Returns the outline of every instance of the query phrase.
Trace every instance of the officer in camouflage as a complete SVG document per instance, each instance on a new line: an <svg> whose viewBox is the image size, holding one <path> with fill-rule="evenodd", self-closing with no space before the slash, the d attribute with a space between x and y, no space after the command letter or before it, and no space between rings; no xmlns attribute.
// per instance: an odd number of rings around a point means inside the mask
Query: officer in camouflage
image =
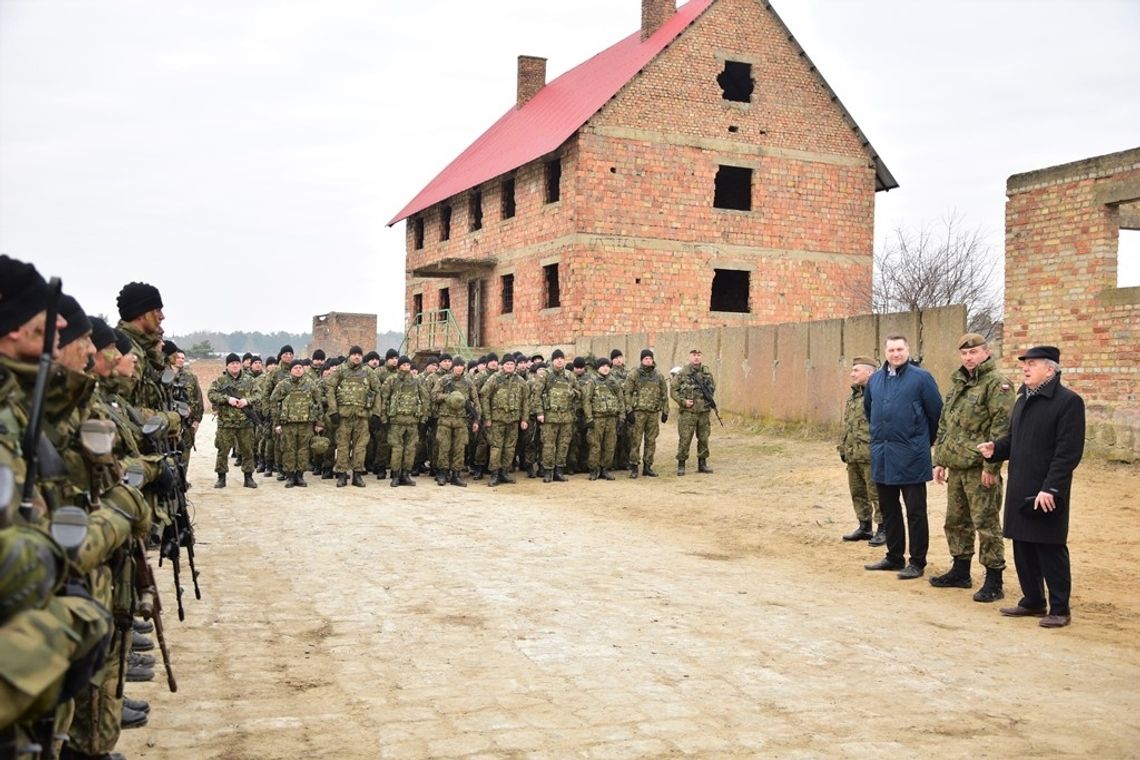
<svg viewBox="0 0 1140 760"><path fill-rule="evenodd" d="M489 447L489 468L491 476L488 486L495 486L501 483L515 484L515 479L509 475L509 471L516 447L520 428L525 431L528 427L529 407L529 389L525 380L515 372L515 357L508 353L502 360L500 370L487 380L481 391L481 401L485 416L483 424L488 437Z"/></svg>
<svg viewBox="0 0 1140 760"><path fill-rule="evenodd" d="M177 402L182 402L187 405L188 413L182 424L182 433L180 449L183 453L184 459L188 462L190 452L194 447L196 434L204 415L204 399L200 384L194 373L185 367L186 361L185 353L172 342L164 342L163 351L167 357L169 368L174 374L171 384L171 396ZM253 377L257 377L258 372L252 372Z"/></svg>
<svg viewBox="0 0 1140 760"><path fill-rule="evenodd" d="M411 373L412 363L408 356L400 356L397 361L397 374L387 380L381 392L380 421L388 425L391 451L391 486L415 486L416 482L410 475L415 463L420 427L427 419L429 402L425 384Z"/></svg>
<svg viewBox="0 0 1140 760"><path fill-rule="evenodd" d="M618 417L618 430L613 464L613 468L617 470L623 470L627 468L630 445L630 429L626 422L626 413ZM611 370L610 375L621 384L624 390L629 374L624 355L620 349L614 348L610 353Z"/></svg>
<svg viewBox="0 0 1140 760"><path fill-rule="evenodd" d="M935 483L948 485L948 501L944 528L953 563L948 573L930 578L931 586L971 588L970 566L974 550L974 533L978 536L980 562L986 569L984 585L973 596L974 601L988 603L1004 598L1002 576L1005 565L1000 513L1002 506L1001 462L985 462L977 448L979 442L999 440L1009 432L1011 410L1016 397L1012 384L998 374L985 338L978 333L967 333L958 340L958 352L963 365L952 375L952 386L945 398L933 455Z"/></svg>
<svg viewBox="0 0 1140 760"><path fill-rule="evenodd" d="M244 477L243 487L258 488L252 474L255 466L253 451L253 434L254 424L245 410L252 408L250 398L254 393L252 376L243 373L240 356L231 352L226 358L226 367L221 376L214 380L209 389L207 395L217 419L215 446L217 450L215 469L218 476L215 488L226 488L226 476L228 469L228 452L236 446L241 458Z"/></svg>
<svg viewBox="0 0 1140 760"><path fill-rule="evenodd" d="M565 471L577 404L580 392L576 378L565 369L566 364L564 352L556 348L551 355L551 366L547 371L540 395L542 406L536 418L541 426L543 442L542 465L545 471L544 482L549 483L553 481L566 482Z"/></svg>
<svg viewBox="0 0 1140 760"><path fill-rule="evenodd" d="M715 380L711 372L702 363L703 357L700 349L694 348L689 351L689 363L673 379L671 387L671 397L677 403L679 411L678 428L679 440L677 454L677 474L682 477L686 471L686 463L694 434L697 439L698 472L712 474L712 470L708 465L709 449L711 400L715 393Z"/></svg>
<svg viewBox="0 0 1140 760"><path fill-rule="evenodd" d="M332 375L328 385L326 400L330 422L336 427L336 462L334 467L337 479L337 488L346 486L351 472L353 486L365 487L362 476L365 470L365 460L370 433L370 418L377 415L376 406L380 397L380 389L375 373L363 363L363 349L355 344L350 349L347 362L339 367Z"/></svg>
<svg viewBox="0 0 1140 760"><path fill-rule="evenodd" d="M599 479L615 480L611 473L617 441L618 419L624 418L626 411L624 387L611 373L611 362L603 356L596 360L597 373L583 384L583 408L587 432L589 477L591 481Z"/></svg>
<svg viewBox="0 0 1140 760"><path fill-rule="evenodd" d="M656 368L654 355L652 349L646 348L640 352L640 366L630 374L626 382L625 392L629 410L626 419L631 431L629 459L630 478L638 478L638 464L642 463L642 474L649 477L658 477L652 466L655 457L656 441L660 430L658 422L665 423L668 418L667 406L669 395L666 379Z"/></svg>
<svg viewBox="0 0 1140 760"><path fill-rule="evenodd" d="M274 411L274 433L279 436L279 445L282 450L282 462L286 476L285 487L307 487L303 474L309 465L310 441L314 432L321 433L324 429L319 423L322 413L321 393L318 381L308 375L303 361L295 360L290 368L290 378L275 387L271 399L271 405Z"/></svg>
<svg viewBox="0 0 1140 760"><path fill-rule="evenodd" d="M851 392L845 403L842 422L843 430L837 448L842 462L846 464L849 489L858 525L852 532L842 536L844 541L868 540L871 546L882 546L886 540L875 486L871 476L870 430L869 422L864 411L863 399L866 383L877 367L875 359L860 356L853 359L850 372ZM872 519L878 527L877 533L872 533Z"/></svg>
<svg viewBox="0 0 1140 760"><path fill-rule="evenodd" d="M461 476L469 434L478 431L482 416L480 399L471 380L465 376L466 366L461 357L453 357L450 373L436 384L433 399L438 410L436 437L436 482L440 487L449 483L456 486L466 487L467 483Z"/></svg>

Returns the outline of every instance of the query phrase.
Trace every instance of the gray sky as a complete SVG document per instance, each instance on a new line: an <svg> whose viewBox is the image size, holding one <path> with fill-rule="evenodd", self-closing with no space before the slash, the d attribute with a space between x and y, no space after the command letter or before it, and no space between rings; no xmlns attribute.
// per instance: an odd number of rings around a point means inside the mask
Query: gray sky
<svg viewBox="0 0 1140 760"><path fill-rule="evenodd" d="M0 249L58 276L89 312L114 315L117 289L128 280L148 280L163 291L170 335L198 329L307 331L313 314L335 310L379 313L379 329L403 329L403 225L384 226L435 174L513 104L517 54L546 56L551 79L637 29L639 0L418 0L0 0ZM773 0L776 8L882 156L902 187L877 197L876 246L892 228L930 223L956 211L968 227L981 227L995 253L1003 248L1005 179L1011 174L1140 146L1140 2L1130 0ZM1128 254L1123 284L1140 284L1139 252Z"/></svg>

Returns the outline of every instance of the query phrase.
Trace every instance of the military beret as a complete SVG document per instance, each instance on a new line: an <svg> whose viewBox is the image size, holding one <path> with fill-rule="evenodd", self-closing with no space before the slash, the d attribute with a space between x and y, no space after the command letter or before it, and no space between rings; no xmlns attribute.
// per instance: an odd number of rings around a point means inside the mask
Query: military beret
<svg viewBox="0 0 1140 760"><path fill-rule="evenodd" d="M77 339L91 332L92 326L87 316L75 298L66 294L61 294L58 305L58 314L66 320L66 326L59 331L59 348L69 345Z"/></svg>
<svg viewBox="0 0 1140 760"><path fill-rule="evenodd" d="M124 355L131 352L132 347L132 343L129 337L122 331L115 328L114 330L116 348Z"/></svg>
<svg viewBox="0 0 1140 760"><path fill-rule="evenodd" d="M364 352L361 346L357 345L353 345L349 350L348 355L350 356L360 354L358 355L363 355Z"/></svg>
<svg viewBox="0 0 1140 760"><path fill-rule="evenodd" d="M610 359L611 361L619 356L623 356L623 352L618 348L614 348L610 353Z"/></svg>
<svg viewBox="0 0 1140 760"><path fill-rule="evenodd" d="M102 350L115 344L115 334L106 321L98 317L92 317L90 321L92 325L91 338L95 346L96 350Z"/></svg>
<svg viewBox="0 0 1140 760"><path fill-rule="evenodd" d="M5 333L15 330L46 308L49 291L47 283L32 264L23 262L4 255L0 255L0 333Z"/></svg>
<svg viewBox="0 0 1140 760"><path fill-rule="evenodd" d="M364 355L363 360L365 362L370 362L373 360L379 360L380 358L378 352L374 351L370 351ZM314 359L317 358L314 354ZM322 354L322 358L324 358Z"/></svg>
<svg viewBox="0 0 1140 760"><path fill-rule="evenodd" d="M564 359L566 354L560 349L554 349L551 354L551 361L558 359Z"/></svg>
<svg viewBox="0 0 1140 760"><path fill-rule="evenodd" d="M640 359L642 360L647 357L654 358L654 354L652 350L648 348L643 348L640 353Z"/></svg>
<svg viewBox="0 0 1140 760"><path fill-rule="evenodd" d="M397 366L402 366L406 364L411 366L411 360L407 355L402 355L398 357Z"/></svg>
<svg viewBox="0 0 1140 760"><path fill-rule="evenodd" d="M573 367L577 369L584 369L586 366L586 361L584 357L580 356L576 356L573 361Z"/></svg>
<svg viewBox="0 0 1140 760"><path fill-rule="evenodd" d="M385 356L385 360L399 357L399 354L397 350L390 347L386 352Z"/></svg>
<svg viewBox="0 0 1140 760"><path fill-rule="evenodd" d="M121 319L128 321L150 311L163 308L163 302L158 289L151 284L140 282L130 282L122 288L117 298L117 306Z"/></svg>
<svg viewBox="0 0 1140 760"><path fill-rule="evenodd" d="M957 345L958 349L967 349L986 345L987 341L985 337L976 333L967 333L960 337Z"/></svg>
<svg viewBox="0 0 1140 760"><path fill-rule="evenodd" d="M234 352L230 352L225 359L225 365L236 362L240 363L242 361L240 356Z"/></svg>
<svg viewBox="0 0 1140 760"><path fill-rule="evenodd" d="M251 360L253 356L253 354L252 353L247 351L242 355L241 360L243 363L247 360Z"/></svg>
<svg viewBox="0 0 1140 760"><path fill-rule="evenodd" d="M595 367L599 369L604 366L611 366L611 361L604 356L596 359L595 363Z"/></svg>
<svg viewBox="0 0 1140 760"><path fill-rule="evenodd" d="M1060 363L1060 348L1053 346L1036 346L1031 348L1024 354L1018 357L1018 361L1029 359L1044 359L1052 361L1056 363Z"/></svg>
<svg viewBox="0 0 1140 760"><path fill-rule="evenodd" d="M164 340L162 350L163 354L168 357L182 350L172 341Z"/></svg>
<svg viewBox="0 0 1140 760"><path fill-rule="evenodd" d="M311 358L314 360L324 360L327 358L325 352L321 349L316 349L312 354Z"/></svg>
<svg viewBox="0 0 1140 760"><path fill-rule="evenodd" d="M877 367L877 362L872 358L864 356L855 356L852 361L852 365L864 365L872 367Z"/></svg>

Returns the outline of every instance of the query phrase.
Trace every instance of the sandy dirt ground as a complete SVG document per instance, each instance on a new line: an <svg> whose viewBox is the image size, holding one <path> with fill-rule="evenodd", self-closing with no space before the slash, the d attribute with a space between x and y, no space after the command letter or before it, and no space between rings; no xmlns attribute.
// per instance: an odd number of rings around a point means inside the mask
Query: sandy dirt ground
<svg viewBox="0 0 1140 760"><path fill-rule="evenodd" d="M862 569L883 551L839 540L854 524L844 473L831 442L734 425L713 429L713 475L675 476L676 426L663 427L656 465L662 477L554 484L521 478L517 485L441 488L424 476L416 487L394 489L370 476L364 490L309 478L308 489L289 489L260 475L258 490L242 489L233 470L227 490L213 490L212 422L206 420L190 467L203 601L187 592L185 623L177 622L169 568L158 568L179 692L170 695L162 678L128 689L154 706L148 727L124 733L119 748L130 758L398 758L903 757L1140 757L1140 467L1084 463L1077 473L1070 547L1074 565L1073 625L1055 632L999 615L996 607L1017 601L1016 575L1007 570L1005 602L976 604L967 590L949 590ZM944 492L931 485L930 577L950 563L943 534Z"/></svg>

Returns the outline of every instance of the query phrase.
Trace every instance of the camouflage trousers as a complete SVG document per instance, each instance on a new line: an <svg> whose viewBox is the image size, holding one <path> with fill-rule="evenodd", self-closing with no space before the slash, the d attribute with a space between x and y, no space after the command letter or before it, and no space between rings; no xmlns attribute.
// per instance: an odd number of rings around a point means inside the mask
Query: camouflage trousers
<svg viewBox="0 0 1140 760"><path fill-rule="evenodd" d="M547 422L542 425L541 432L543 441L542 452L542 464L544 468L549 469L556 467L562 468L566 466L571 437L574 424L570 422Z"/></svg>
<svg viewBox="0 0 1140 760"><path fill-rule="evenodd" d="M630 445L628 462L629 468L634 468L641 464L645 467L651 468L655 457L656 441L660 431L659 420L660 413L655 411L634 410L634 421L630 436ZM642 452L642 443L645 447Z"/></svg>
<svg viewBox="0 0 1140 760"><path fill-rule="evenodd" d="M366 454L365 464L368 471L379 472L387 469L390 458L390 447L387 440L388 436L388 423L382 423L375 434L371 435Z"/></svg>
<svg viewBox="0 0 1140 760"><path fill-rule="evenodd" d="M313 423L309 421L293 423L285 423L281 425L282 431L279 437L279 445L282 450L282 465L286 473L302 472L308 469L310 460L310 442L313 436Z"/></svg>
<svg viewBox="0 0 1140 760"><path fill-rule="evenodd" d="M522 441L521 447L523 452L520 463L524 468L529 468L533 465L541 463L542 453L542 440L541 427L537 421L536 417L532 415L528 421L528 429L521 435Z"/></svg>
<svg viewBox="0 0 1140 760"><path fill-rule="evenodd" d="M436 429L435 441L436 459L432 460L432 465L438 469L459 471L463 469L466 451L470 430L470 424L466 418L454 417L440 417Z"/></svg>
<svg viewBox="0 0 1140 760"><path fill-rule="evenodd" d="M334 468L336 472L347 474L365 471L364 466L369 439L368 416L363 416L348 418L342 418L337 428L335 441L337 453Z"/></svg>
<svg viewBox="0 0 1140 760"><path fill-rule="evenodd" d="M398 419L390 421L389 425L388 442L391 450L390 459L390 466L393 471L398 470L410 471L414 467L419 437L419 425L417 421L403 422Z"/></svg>
<svg viewBox="0 0 1140 760"><path fill-rule="evenodd" d="M581 470L587 467L589 448L583 413L579 412L576 416L572 429L567 455L567 465L576 470Z"/></svg>
<svg viewBox="0 0 1140 760"><path fill-rule="evenodd" d="M695 433L697 440L697 460L704 460L709 458L710 412L694 412L681 410L678 419L678 430L679 438L677 454L678 463L684 463L688 458L692 440Z"/></svg>
<svg viewBox="0 0 1140 760"><path fill-rule="evenodd" d="M255 467L253 448L254 431L252 427L226 428L218 427L215 436L215 445L217 452L215 467L215 473L224 474L228 472L228 455L231 450L237 450L242 459L242 471L248 474L253 472Z"/></svg>
<svg viewBox="0 0 1140 760"><path fill-rule="evenodd" d="M96 672L90 683L80 690L74 699L74 714L70 728L68 746L72 749L85 754L100 755L113 751L121 733L122 700L116 696L119 672L119 660L122 638L118 631L113 632L103 668Z"/></svg>
<svg viewBox="0 0 1140 760"><path fill-rule="evenodd" d="M479 431L474 438L472 456L473 465L486 467L488 465L490 450L488 432L486 428L481 426Z"/></svg>
<svg viewBox="0 0 1140 760"><path fill-rule="evenodd" d="M612 467L617 444L617 416L595 416L594 425L587 429L588 451L589 449L587 466L592 471L600 468L608 469Z"/></svg>
<svg viewBox="0 0 1140 760"><path fill-rule="evenodd" d="M877 490L871 476L871 462L846 462L849 490L857 520L878 525L884 524L878 500Z"/></svg>
<svg viewBox="0 0 1140 760"><path fill-rule="evenodd" d="M974 533L978 534L979 560L984 567L991 569L1005 569L1004 549L1000 517L1003 490L1000 475L996 484L988 489L981 486L982 467L967 469L949 469L947 480L948 494L947 509L944 528L950 553L955 559L970 559L974 552Z"/></svg>
<svg viewBox="0 0 1140 760"><path fill-rule="evenodd" d="M487 432L489 443L489 451L488 468L492 471L499 469L509 470L512 465L519 433L519 421L493 421Z"/></svg>
<svg viewBox="0 0 1140 760"><path fill-rule="evenodd" d="M625 423L624 418L619 418L617 426L616 446L614 458L612 466L616 469L624 469L627 467L630 448L630 431L629 426Z"/></svg>

